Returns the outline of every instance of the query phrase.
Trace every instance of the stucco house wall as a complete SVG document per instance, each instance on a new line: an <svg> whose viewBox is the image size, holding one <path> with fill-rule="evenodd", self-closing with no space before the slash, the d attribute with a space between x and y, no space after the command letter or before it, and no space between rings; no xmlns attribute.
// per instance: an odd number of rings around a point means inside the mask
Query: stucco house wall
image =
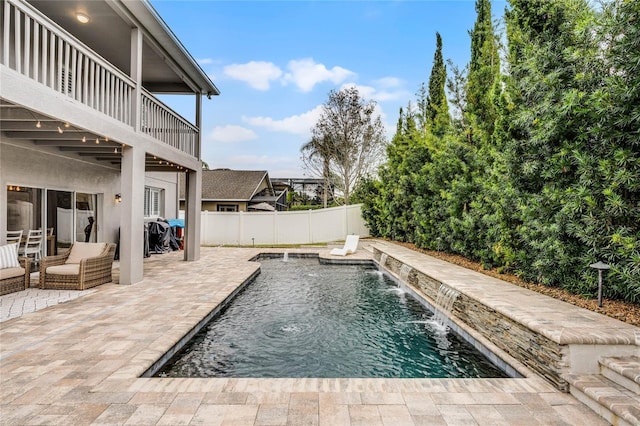
<svg viewBox="0 0 640 426"><path fill-rule="evenodd" d="M115 194L120 193L120 175L118 171L80 160L75 160L39 150L34 150L24 146L20 146L20 142L8 139L0 134L0 195L2 199L0 203L5 209L0 216L0 228L7 229L6 216L7 194L6 189L8 185L17 185L35 188L98 194L98 213L100 217L98 232L98 241L116 242L120 218L119 204L115 202Z"/></svg>
<svg viewBox="0 0 640 426"><path fill-rule="evenodd" d="M11 185L63 191L91 193L98 195L98 205L99 225L97 229L98 241L116 242L120 223L120 204L115 202L115 195L121 193L121 183L119 171L88 162L28 148L25 144L5 137L0 132L0 185L2 197L6 198L6 186ZM177 174L169 173L147 173L145 177L145 186L156 188L164 191L162 210L166 218L178 218L177 189ZM0 216L0 225L6 230L6 218L4 214ZM6 199L4 199L2 205L6 205Z"/></svg>

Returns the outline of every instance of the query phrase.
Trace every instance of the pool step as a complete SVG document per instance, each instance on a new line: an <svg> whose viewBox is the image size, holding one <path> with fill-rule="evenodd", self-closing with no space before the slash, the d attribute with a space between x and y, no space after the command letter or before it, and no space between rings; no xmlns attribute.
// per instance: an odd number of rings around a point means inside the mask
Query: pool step
<svg viewBox="0 0 640 426"><path fill-rule="evenodd" d="M603 358L599 360L601 374L608 378L610 380L624 387L637 395L640 395L640 357L636 356L631 356L627 357L611 357Z"/></svg>
<svg viewBox="0 0 640 426"><path fill-rule="evenodd" d="M640 425L640 396L636 393L600 374L587 375L573 374L564 375L564 377L570 385L570 393L580 401L613 425L626 426L635 426Z"/></svg>

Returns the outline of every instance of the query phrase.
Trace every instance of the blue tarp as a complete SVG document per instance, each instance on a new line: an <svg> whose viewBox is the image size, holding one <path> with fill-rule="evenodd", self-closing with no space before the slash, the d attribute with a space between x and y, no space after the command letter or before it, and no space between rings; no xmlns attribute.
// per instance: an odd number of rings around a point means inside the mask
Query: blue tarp
<svg viewBox="0 0 640 426"><path fill-rule="evenodd" d="M168 223L170 227L172 227L176 226L181 228L185 228L184 219L179 219L175 218L173 219L168 219Z"/></svg>

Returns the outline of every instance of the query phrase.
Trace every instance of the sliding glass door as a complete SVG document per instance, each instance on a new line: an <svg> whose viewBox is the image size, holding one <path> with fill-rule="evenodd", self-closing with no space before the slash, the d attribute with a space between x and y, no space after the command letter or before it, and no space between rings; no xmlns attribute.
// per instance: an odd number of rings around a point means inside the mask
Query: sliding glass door
<svg viewBox="0 0 640 426"><path fill-rule="evenodd" d="M91 242L97 242L97 218L96 213L97 195L84 193L76 193L76 241Z"/></svg>
<svg viewBox="0 0 640 426"><path fill-rule="evenodd" d="M24 239L31 229L42 229L46 225L46 242L42 250L42 255L52 255L67 249L76 241L89 242L97 242L98 221L97 210L98 195L94 194L25 187L14 185L7 185L7 231L13 231L22 230Z"/></svg>
<svg viewBox="0 0 640 426"><path fill-rule="evenodd" d="M47 225L55 239L53 245L55 253L68 249L76 239L73 231L74 227L74 221L72 205L73 205L73 192L67 191L47 190Z"/></svg>

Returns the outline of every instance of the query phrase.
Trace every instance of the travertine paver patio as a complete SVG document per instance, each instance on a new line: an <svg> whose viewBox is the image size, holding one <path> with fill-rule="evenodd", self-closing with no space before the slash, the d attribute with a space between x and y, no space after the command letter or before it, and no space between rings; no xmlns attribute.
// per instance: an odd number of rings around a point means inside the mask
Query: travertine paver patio
<svg viewBox="0 0 640 426"><path fill-rule="evenodd" d="M259 264L247 260L261 252L283 251L270 249L202 248L201 261L181 262L181 252L154 256L145 262L145 281L131 286L108 284L96 288L94 293L0 323L0 416L2 425L59 424L65 425L110 424L296 425L309 424L334 425L468 425L472 424L509 425L598 425L607 423L569 395L559 392L539 378L507 379L206 379L140 378L141 374L237 287L258 270ZM371 256L366 250L359 250L358 257Z"/></svg>
<svg viewBox="0 0 640 426"><path fill-rule="evenodd" d="M65 290L44 290L36 288L29 288L27 290L8 294L0 297L0 322L14 318L52 306L72 300L76 298L91 294L96 290L90 289L85 291ZM37 278L32 278L33 282L37 285Z"/></svg>

